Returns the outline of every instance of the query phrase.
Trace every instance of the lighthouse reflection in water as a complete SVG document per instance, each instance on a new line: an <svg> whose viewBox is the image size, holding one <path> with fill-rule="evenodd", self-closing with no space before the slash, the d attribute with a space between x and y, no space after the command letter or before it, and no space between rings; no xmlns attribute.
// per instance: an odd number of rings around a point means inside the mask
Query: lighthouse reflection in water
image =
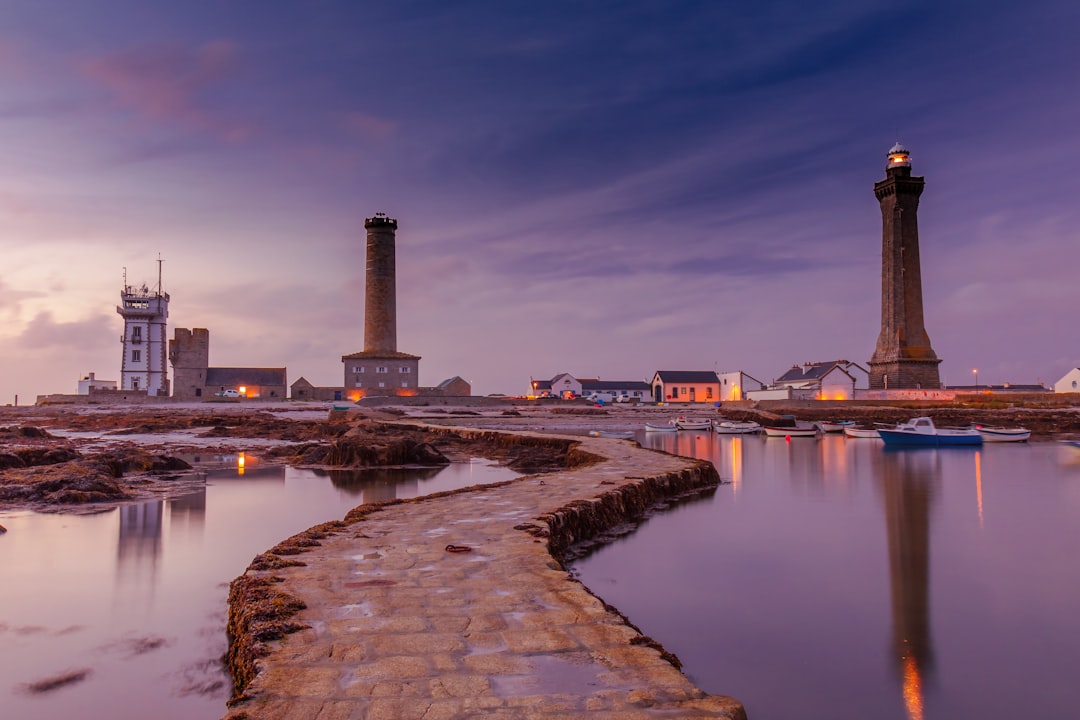
<svg viewBox="0 0 1080 720"><path fill-rule="evenodd" d="M828 716L835 719L918 720L938 718L1012 718L1018 706L1030 717L1071 717L1074 676L1080 657L1074 638L1080 637L1080 570L1070 550L1080 533L1080 464L1063 464L1053 443L888 451L877 441L828 436L786 439L685 433L640 435L644 445L713 461L724 483L714 495L655 515L634 533L577 562L573 569L583 582L680 658L689 677L704 690L738 697L754 720Z"/></svg>

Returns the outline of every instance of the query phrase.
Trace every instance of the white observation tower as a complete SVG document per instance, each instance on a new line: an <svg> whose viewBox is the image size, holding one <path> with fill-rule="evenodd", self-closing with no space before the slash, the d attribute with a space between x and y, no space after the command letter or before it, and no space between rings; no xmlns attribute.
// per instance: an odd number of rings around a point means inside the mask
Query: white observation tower
<svg viewBox="0 0 1080 720"><path fill-rule="evenodd" d="M167 325L169 295L162 290L162 259L158 258L158 281L156 289L151 290L144 284L139 287L128 285L125 267L124 286L121 295L122 302L115 310L125 319L124 333L121 340L123 346L120 391L146 391L148 396L168 397L169 385L167 369Z"/></svg>

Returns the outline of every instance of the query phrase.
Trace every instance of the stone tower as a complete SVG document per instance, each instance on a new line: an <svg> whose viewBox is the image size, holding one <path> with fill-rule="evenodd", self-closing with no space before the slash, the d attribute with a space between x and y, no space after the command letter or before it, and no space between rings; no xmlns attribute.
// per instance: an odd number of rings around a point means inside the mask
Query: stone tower
<svg viewBox="0 0 1080 720"><path fill-rule="evenodd" d="M144 284L138 287L128 285L125 272L125 280L121 295L121 304L115 309L124 319L124 333L121 339L123 345L120 390L135 391L144 391L150 396L168 397L169 389L166 350L169 295L162 290L161 263L160 259L157 289L150 289Z"/></svg>
<svg viewBox="0 0 1080 720"><path fill-rule="evenodd" d="M870 390L929 388L940 388L939 365L941 361L935 354L924 326L917 214L920 196L925 184L924 178L911 175L910 153L898 141L889 152L885 179L876 183L874 189L882 212L882 325L874 353L870 361Z"/></svg>
<svg viewBox="0 0 1080 720"><path fill-rule="evenodd" d="M169 358L172 364L174 377L173 386L173 397L177 399L190 399L201 398L206 382L209 358L209 333L207 328L175 328L174 337L169 343Z"/></svg>
<svg viewBox="0 0 1080 720"><path fill-rule="evenodd" d="M396 333L396 272L395 245L397 220L377 212L374 217L365 220L366 238L366 278L364 351L370 353L393 353L397 352Z"/></svg>
<svg viewBox="0 0 1080 720"><path fill-rule="evenodd" d="M394 395L405 396L417 394L419 383L418 369L420 357L397 351L396 314L396 240L397 220L377 212L373 217L365 219L366 239L366 274L364 351L343 356L345 394L352 400L371 395Z"/></svg>

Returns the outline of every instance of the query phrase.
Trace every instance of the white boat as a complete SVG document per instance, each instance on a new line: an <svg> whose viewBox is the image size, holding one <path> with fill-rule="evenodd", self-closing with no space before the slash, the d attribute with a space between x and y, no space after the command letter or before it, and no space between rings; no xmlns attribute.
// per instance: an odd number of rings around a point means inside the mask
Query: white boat
<svg viewBox="0 0 1080 720"><path fill-rule="evenodd" d="M845 437L854 438L869 438L880 439L880 435L877 429L871 428L860 428L853 425L842 428L845 436Z"/></svg>
<svg viewBox="0 0 1080 720"><path fill-rule="evenodd" d="M937 428L929 417L918 417L890 428L881 427L878 433L888 447L897 446L951 446L982 445L983 439L976 428Z"/></svg>
<svg viewBox="0 0 1080 720"><path fill-rule="evenodd" d="M783 427L763 426L767 437L816 437L818 430L814 424L803 422L797 422L794 427Z"/></svg>
<svg viewBox="0 0 1080 720"><path fill-rule="evenodd" d="M657 425L649 423L645 423L645 430L647 433L658 432L675 432L679 429L674 424L669 422L667 425Z"/></svg>
<svg viewBox="0 0 1080 720"><path fill-rule="evenodd" d="M762 427L759 423L751 421L721 421L713 423L713 428L716 433L723 434L742 434L755 433L760 431Z"/></svg>
<svg viewBox="0 0 1080 720"><path fill-rule="evenodd" d="M703 419L689 418L681 416L676 418L674 422L675 426L678 430L712 430L712 420L707 418Z"/></svg>
<svg viewBox="0 0 1080 720"><path fill-rule="evenodd" d="M819 430L824 433L836 433L843 432L848 427L854 427L854 421L840 421L836 422L826 421L820 421L815 424Z"/></svg>
<svg viewBox="0 0 1080 720"><path fill-rule="evenodd" d="M1021 427L989 427L976 425L976 429L984 442L1022 442L1027 441L1030 437L1031 433L1029 429Z"/></svg>
<svg viewBox="0 0 1080 720"><path fill-rule="evenodd" d="M632 431L616 431L594 430L587 433L593 437L624 439L629 439L633 438L634 434Z"/></svg>

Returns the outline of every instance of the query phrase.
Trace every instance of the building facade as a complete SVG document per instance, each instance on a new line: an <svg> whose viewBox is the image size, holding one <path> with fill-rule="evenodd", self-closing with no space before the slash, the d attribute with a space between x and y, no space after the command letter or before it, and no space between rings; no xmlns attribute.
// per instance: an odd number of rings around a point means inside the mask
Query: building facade
<svg viewBox="0 0 1080 720"><path fill-rule="evenodd" d="M416 395L419 391L419 356L397 351L396 318L396 239L397 221L380 212L365 220L366 239L365 312L364 351L342 356L345 394L349 399L356 400L369 395Z"/></svg>
<svg viewBox="0 0 1080 720"><path fill-rule="evenodd" d="M240 398L271 400L286 399L288 390L286 368L226 368L209 366L209 331L205 328L175 328L173 339L169 341L168 356L173 366L174 376L173 398L180 400L200 400L233 395Z"/></svg>
<svg viewBox="0 0 1080 720"><path fill-rule="evenodd" d="M716 371L674 371L662 370L654 374L651 384L654 401L668 403L712 403L721 401L721 383Z"/></svg>
<svg viewBox="0 0 1080 720"><path fill-rule="evenodd" d="M121 341L123 346L119 390L146 392L148 396L167 397L170 390L167 365L167 326L169 295L161 290L160 261L158 287L153 291L144 284L140 288L125 284L121 293L121 303L115 310L124 318L124 329Z"/></svg>
<svg viewBox="0 0 1080 720"><path fill-rule="evenodd" d="M939 365L941 361L933 350L924 325L918 226L918 206L925 183L924 178L911 175L910 153L898 141L887 155L886 178L876 183L874 189L882 213L882 296L881 329L873 355L869 363L870 389L877 390L919 388L940 389Z"/></svg>
<svg viewBox="0 0 1080 720"><path fill-rule="evenodd" d="M1080 393L1080 368L1073 368L1054 384L1054 393Z"/></svg>

